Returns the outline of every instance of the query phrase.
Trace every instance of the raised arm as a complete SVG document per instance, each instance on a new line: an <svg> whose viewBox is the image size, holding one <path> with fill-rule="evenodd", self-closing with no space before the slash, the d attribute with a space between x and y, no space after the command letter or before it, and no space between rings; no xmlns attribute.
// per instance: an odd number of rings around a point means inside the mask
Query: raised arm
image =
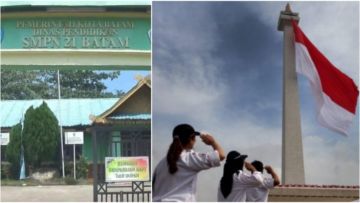
<svg viewBox="0 0 360 203"><path fill-rule="evenodd" d="M214 150L215 150L219 153L219 157L221 161L225 159L225 154L223 149L211 135L207 134L201 134L201 136L200 137L205 144L212 146Z"/></svg>
<svg viewBox="0 0 360 203"><path fill-rule="evenodd" d="M251 163L245 161L244 165L246 169L250 171L252 173L257 170L256 169Z"/></svg>
<svg viewBox="0 0 360 203"><path fill-rule="evenodd" d="M280 180L278 176L275 172L271 166L266 166L264 167L266 171L270 174L271 174L271 175L274 180L274 186L278 185L280 184Z"/></svg>
<svg viewBox="0 0 360 203"><path fill-rule="evenodd" d="M255 170L257 169L250 163L245 161L244 164L245 168L252 173L250 175L243 173L243 174L238 177L240 177L243 184L251 186L258 186L263 183L264 180L260 172Z"/></svg>

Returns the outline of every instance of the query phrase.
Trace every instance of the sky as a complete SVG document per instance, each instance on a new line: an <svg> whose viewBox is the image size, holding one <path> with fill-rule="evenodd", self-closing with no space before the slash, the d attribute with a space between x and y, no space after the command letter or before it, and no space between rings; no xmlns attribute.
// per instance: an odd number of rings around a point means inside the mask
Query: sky
<svg viewBox="0 0 360 203"><path fill-rule="evenodd" d="M120 75L116 78L112 80L111 79L103 80L103 81L107 88L107 91L111 92L116 93L117 90L120 90L126 93L128 91L134 86L136 85L137 81L135 78L137 75L145 77L144 76L150 75L150 71L139 71L127 70L123 70L125 71L120 71Z"/></svg>
<svg viewBox="0 0 360 203"><path fill-rule="evenodd" d="M249 155L248 161L261 160L267 165L271 165L281 177L282 99L282 32L277 31L277 23L280 11L284 10L286 2L153 2L152 14L153 56L152 77L153 127L152 131L153 145L153 169L165 155L172 140L172 129L179 123L189 123L200 131L206 131L213 135L227 152L235 150ZM321 126L316 120L315 101L306 78L298 75L301 121L306 184L314 184L359 185L359 106L348 137L344 137ZM300 15L300 26L306 35L333 64L359 84L359 2L291 2L292 10ZM223 171L223 166L199 173L197 195L198 201L216 201L217 186ZM195 150L204 152L212 149L198 140L195 146Z"/></svg>

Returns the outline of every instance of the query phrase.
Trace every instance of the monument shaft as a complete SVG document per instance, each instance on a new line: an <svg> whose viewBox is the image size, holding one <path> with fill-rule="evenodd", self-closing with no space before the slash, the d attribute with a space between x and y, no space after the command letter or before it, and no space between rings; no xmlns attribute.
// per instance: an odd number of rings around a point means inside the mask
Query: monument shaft
<svg viewBox="0 0 360 203"><path fill-rule="evenodd" d="M292 13L288 5L286 11L281 11L279 21L278 30L284 32L283 56L283 105L282 152L282 184L305 184L303 153L300 115L299 106L299 100L295 59L295 54L294 35L291 20L299 21L298 13Z"/></svg>

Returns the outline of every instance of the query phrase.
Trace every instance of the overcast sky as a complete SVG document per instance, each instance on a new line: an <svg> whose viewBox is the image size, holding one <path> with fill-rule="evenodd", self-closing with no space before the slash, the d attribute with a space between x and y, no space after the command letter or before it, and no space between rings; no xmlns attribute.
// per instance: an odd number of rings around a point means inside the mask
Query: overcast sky
<svg viewBox="0 0 360 203"><path fill-rule="evenodd" d="M226 151L235 150L249 155L248 161L257 159L273 166L280 176L281 172L282 100L282 32L277 31L277 23L280 11L284 9L286 2L153 2L152 12L153 54L152 76L153 80L153 129L152 133L153 143L153 167L165 156L171 140L171 133L174 126L180 123L190 123L198 130L204 130L213 134ZM311 92L309 84L305 77L298 75L306 184L317 184L359 185L359 121L358 110L348 137L337 134L319 125L316 119L314 98ZM300 14L300 26L306 35L333 64L352 78L358 86L359 48L359 2L354 2L291 2L292 9ZM198 201L215 201L218 184L222 174L222 167L201 172L198 181ZM211 149L198 140L196 144L196 150L205 151Z"/></svg>

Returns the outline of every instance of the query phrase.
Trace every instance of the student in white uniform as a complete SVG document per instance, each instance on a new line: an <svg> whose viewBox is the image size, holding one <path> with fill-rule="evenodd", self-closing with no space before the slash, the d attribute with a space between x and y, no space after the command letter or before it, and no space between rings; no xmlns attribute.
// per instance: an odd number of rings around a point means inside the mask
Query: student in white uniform
<svg viewBox="0 0 360 203"><path fill-rule="evenodd" d="M255 202L267 202L268 200L269 190L280 184L280 181L278 176L272 168L271 166L267 166L263 167L263 163L259 161L256 160L252 162L252 164L256 170L260 172L263 177L263 183L261 186L249 188L246 193L246 201ZM273 178L268 177L264 177L263 172L264 168L272 177Z"/></svg>
<svg viewBox="0 0 360 203"><path fill-rule="evenodd" d="M253 187L259 186L262 184L263 180L260 172L256 171L256 169L249 163L244 161L248 155L242 155L236 151L232 151L228 153L225 165L224 166L224 172L222 177L220 181L218 192L218 202L244 202L246 199L246 190ZM245 165L246 169L252 172L251 174L248 174L243 171L243 167Z"/></svg>
<svg viewBox="0 0 360 203"><path fill-rule="evenodd" d="M200 171L220 166L220 161L224 159L225 155L222 148L210 134L201 134L195 131L193 127L187 124L180 124L173 129L173 140L170 146L166 157L161 160L155 169L153 177L153 201L164 201L168 202L175 201L188 201L195 202L197 175ZM193 147L196 141L196 136L199 136L206 145L210 145L213 149L206 153L200 153L193 151Z"/></svg>

